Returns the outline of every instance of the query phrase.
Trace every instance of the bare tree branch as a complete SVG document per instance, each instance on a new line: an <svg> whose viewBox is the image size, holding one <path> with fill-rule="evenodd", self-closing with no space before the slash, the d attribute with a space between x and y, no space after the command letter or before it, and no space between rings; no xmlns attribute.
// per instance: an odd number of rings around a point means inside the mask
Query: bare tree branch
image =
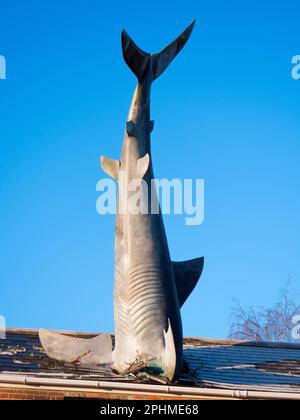
<svg viewBox="0 0 300 420"><path fill-rule="evenodd" d="M234 301L234 305L231 311L229 335L230 338L235 339L254 341L283 342L294 342L291 336L292 324L292 320L295 315L300 314L300 305L297 305L290 296L290 285L288 282L287 286L280 291L279 300L272 308L264 308L256 309L252 306L244 310L236 298Z"/></svg>

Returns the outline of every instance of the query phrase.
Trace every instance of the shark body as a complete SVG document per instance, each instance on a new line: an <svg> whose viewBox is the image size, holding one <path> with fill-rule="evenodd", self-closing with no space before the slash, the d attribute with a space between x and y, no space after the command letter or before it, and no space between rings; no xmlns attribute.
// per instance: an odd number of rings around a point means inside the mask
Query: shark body
<svg viewBox="0 0 300 420"><path fill-rule="evenodd" d="M149 54L141 50L124 30L122 34L122 47L124 60L139 80L133 97L126 123L123 146L120 160L114 160L101 156L101 165L105 172L119 182L118 212L116 218L115 241L115 277L114 296L115 346L112 355L108 357L111 344L107 335L101 335L98 352L100 357L89 355L88 359L106 362L112 362L118 371L123 372L135 363L142 363L146 366L159 365L170 380L182 371L183 363L182 325L180 308L194 288L202 272L204 261L203 257L183 262L171 262L167 240L160 208L154 215L151 211L154 202L159 200L151 188L154 177L151 153L150 137L154 124L150 117L150 95L153 81L160 76L183 47L189 38L194 26L193 21L179 37L158 54ZM63 338L55 333L41 331L41 339L45 349L53 357L63 359ZM140 190L141 199L146 205L142 212L133 215L128 208L131 193L130 186L131 181L144 182L149 188ZM76 357L76 352L72 351L72 357ZM73 349L76 344L73 338ZM85 355L80 362L84 363Z"/></svg>

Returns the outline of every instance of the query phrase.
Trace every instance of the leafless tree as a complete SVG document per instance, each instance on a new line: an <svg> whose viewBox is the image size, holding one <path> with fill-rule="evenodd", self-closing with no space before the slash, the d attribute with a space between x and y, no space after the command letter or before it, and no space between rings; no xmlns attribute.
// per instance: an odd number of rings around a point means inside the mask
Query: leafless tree
<svg viewBox="0 0 300 420"><path fill-rule="evenodd" d="M254 341L277 342L294 342L291 333L293 326L292 320L294 316L300 314L300 305L297 305L290 296L289 284L283 289L281 290L278 302L272 308L263 308L256 310L253 306L246 309L241 307L240 303L236 299L231 315L231 323L229 333L229 337L233 339Z"/></svg>

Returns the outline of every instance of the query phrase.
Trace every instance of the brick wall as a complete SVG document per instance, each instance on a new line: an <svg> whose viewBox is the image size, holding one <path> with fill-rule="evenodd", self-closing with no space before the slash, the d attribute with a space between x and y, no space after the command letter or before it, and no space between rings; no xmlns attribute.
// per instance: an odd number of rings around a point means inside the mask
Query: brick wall
<svg viewBox="0 0 300 420"><path fill-rule="evenodd" d="M63 392L50 391L46 390L25 389L19 388L2 388L0 391L0 400L43 400L47 399L48 400L60 400L64 398Z"/></svg>

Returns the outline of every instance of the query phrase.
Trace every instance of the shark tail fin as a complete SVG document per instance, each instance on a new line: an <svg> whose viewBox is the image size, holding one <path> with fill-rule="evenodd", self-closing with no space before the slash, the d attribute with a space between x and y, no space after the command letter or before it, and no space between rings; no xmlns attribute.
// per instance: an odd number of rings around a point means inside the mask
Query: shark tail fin
<svg viewBox="0 0 300 420"><path fill-rule="evenodd" d="M92 338L78 338L52 331L40 329L39 336L43 349L50 358L63 362L72 363L78 365L91 365L108 364L112 363L112 340L110 334L102 334Z"/></svg>
<svg viewBox="0 0 300 420"><path fill-rule="evenodd" d="M160 76L184 46L188 40L195 24L195 19L176 39L160 52L156 54L149 54L139 48L130 37L124 29L122 32L122 48L124 60L139 80L141 80L151 71L152 80L154 80Z"/></svg>

